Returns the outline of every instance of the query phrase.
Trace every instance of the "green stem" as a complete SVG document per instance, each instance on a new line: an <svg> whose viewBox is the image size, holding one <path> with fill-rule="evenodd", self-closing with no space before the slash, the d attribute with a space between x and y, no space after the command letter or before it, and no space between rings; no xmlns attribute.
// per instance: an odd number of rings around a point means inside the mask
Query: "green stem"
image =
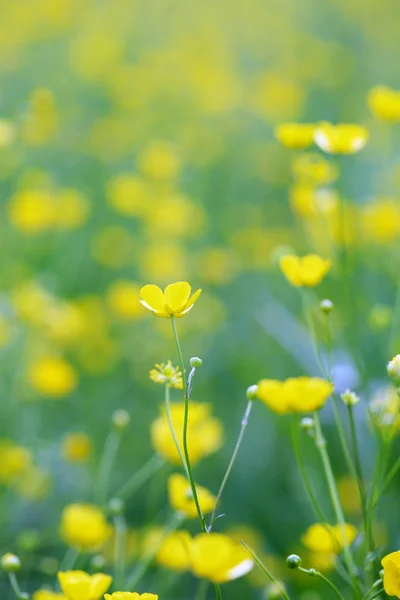
<svg viewBox="0 0 400 600"><path fill-rule="evenodd" d="M206 600L207 592L209 585L209 581L205 579L201 579L199 583L194 600Z"/></svg>
<svg viewBox="0 0 400 600"><path fill-rule="evenodd" d="M322 433L318 412L314 412L314 417L316 437L315 441L317 449L320 455L326 478L331 499L337 522L341 528L343 540L343 549L346 565L353 582L355 593L359 594L359 587L356 568L348 543L346 533L345 520L339 497L333 472L326 446L326 441Z"/></svg>
<svg viewBox="0 0 400 600"><path fill-rule="evenodd" d="M253 558L258 567L279 590L283 599L287 600L291 600L283 587L282 587L281 583L277 580L275 578L262 561L254 551L243 541L241 541L242 546L243 545Z"/></svg>
<svg viewBox="0 0 400 600"><path fill-rule="evenodd" d="M69 547L66 552L59 568L60 571L67 571L72 569L75 564L77 559L79 555L79 551L73 547Z"/></svg>
<svg viewBox="0 0 400 600"><path fill-rule="evenodd" d="M187 477L189 480L189 475L186 462L184 457L177 437L175 432L171 413L170 404L170 388L167 382L165 386L165 405L167 417L168 422L170 431L176 447L178 453L183 467L185 471Z"/></svg>
<svg viewBox="0 0 400 600"><path fill-rule="evenodd" d="M98 504L102 505L106 503L108 496L108 491L111 473L121 441L121 431L114 429L112 429L107 437L104 447L103 453L100 462L96 493L96 499Z"/></svg>
<svg viewBox="0 0 400 600"><path fill-rule="evenodd" d="M154 454L143 464L141 468L132 475L121 487L116 493L114 497L125 499L132 496L137 490L160 470L164 466L165 462L158 454Z"/></svg>
<svg viewBox="0 0 400 600"><path fill-rule="evenodd" d="M237 441L234 448L233 453L224 476L218 492L213 511L212 512L209 523L208 528L209 533L211 531L213 524L215 520L216 511L221 499L224 490L235 462L237 456L244 436L245 430L247 426L253 403L250 399L247 404L246 410L244 416L242 420L241 427Z"/></svg>
<svg viewBox="0 0 400 600"><path fill-rule="evenodd" d="M384 593L384 589L382 588L376 592L375 593L375 594L369 597L368 600L373 600L377 597L383 593Z"/></svg>
<svg viewBox="0 0 400 600"><path fill-rule="evenodd" d="M217 600L222 600L222 596L221 592L220 585L216 583L214 583L214 587L216 595Z"/></svg>
<svg viewBox="0 0 400 600"><path fill-rule="evenodd" d="M356 430L353 407L350 403L347 405L350 427L350 431L353 450L354 461L357 478L356 478L358 486L361 502L365 534L366 537L367 551L374 551L374 543L370 524L370 520L368 517L368 509L363 475Z"/></svg>
<svg viewBox="0 0 400 600"><path fill-rule="evenodd" d="M206 528L205 519L201 509L193 476L188 447L188 441L187 437L188 432L189 410L189 405L188 390L185 373L184 362L174 316L172 315L170 319L174 335L179 358L183 381L184 389L184 412L183 435L183 445L186 468L191 489L196 508L201 525L202 531L206 533Z"/></svg>
<svg viewBox="0 0 400 600"><path fill-rule="evenodd" d="M348 444L345 431L340 413L340 409L339 408L341 400L336 393L332 393L332 406L336 425L343 453L350 473L354 479L357 479L357 474L355 466L352 459L350 450Z"/></svg>
<svg viewBox="0 0 400 600"><path fill-rule="evenodd" d="M370 593L374 591L375 588L382 584L382 580L381 578L374 582L374 583L371 587L366 593L363 597L362 600L367 600L368 597Z"/></svg>
<svg viewBox="0 0 400 600"><path fill-rule="evenodd" d="M28 596L22 592L19 586L19 585L16 574L12 572L9 572L8 575L10 584L15 594L19 600L23 600Z"/></svg>
<svg viewBox="0 0 400 600"><path fill-rule="evenodd" d="M399 457L394 464L386 476L386 477L383 484L381 489L378 494L375 495L372 506L375 507L377 503L381 496L382 496L389 486L395 475L396 475L400 468L400 457Z"/></svg>
<svg viewBox="0 0 400 600"><path fill-rule="evenodd" d="M321 573L320 572L313 569L308 570L298 566L298 570L302 572L311 576L316 576L323 580L334 592L337 597L341 600L344 600L343 597L336 586L325 576Z"/></svg>
<svg viewBox="0 0 400 600"><path fill-rule="evenodd" d="M125 566L126 550L126 538L127 530L124 516L122 515L115 515L113 519L115 532L114 565L114 586L117 591L123 589L124 585Z"/></svg>

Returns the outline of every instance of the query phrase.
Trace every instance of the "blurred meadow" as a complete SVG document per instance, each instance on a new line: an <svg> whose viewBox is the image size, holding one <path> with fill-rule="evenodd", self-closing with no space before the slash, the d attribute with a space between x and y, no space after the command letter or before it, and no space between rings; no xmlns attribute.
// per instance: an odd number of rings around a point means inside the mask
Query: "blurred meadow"
<svg viewBox="0 0 400 600"><path fill-rule="evenodd" d="M128 531L127 574L159 547L160 533L171 515L167 489L168 477L180 468L158 457L151 426L162 410L165 390L148 377L156 363L180 364L169 319L154 319L138 301L141 286L186 281L203 291L190 314L177 322L186 368L193 355L204 361L193 379L191 401L207 403L222 430L219 450L195 464L195 480L216 494L232 454L247 403L246 388L264 379L282 380L303 375L324 377L313 349L319 339L323 360L327 359L326 316L318 307L323 298L332 300L330 357L336 391L354 390L362 400L353 408L366 483L372 481L382 436L366 407L393 399L396 419L400 408L385 366L400 350L400 158L398 148L400 116L381 119L370 91L378 86L400 87L397 57L400 50L400 7L397 0L250 0L186 2L179 0L19 0L3 3L0 22L0 366L0 553L15 552L21 560L20 586L29 593L53 586L68 545L59 527L64 508L71 504L99 503L121 496ZM297 600L329 600L324 582L286 569L285 556L296 551L307 565L329 573L334 566L306 545L302 536L315 520L291 448L288 419L255 401L239 455L226 486L214 529L250 544ZM324 153L318 145L294 150L275 138L280 124L325 122L361 124L370 134L361 152L347 155ZM344 459L330 401L320 414L346 520L361 530L359 492ZM278 265L282 256L311 253L330 259L333 266L319 286L305 291L313 325L311 333L302 309L302 293L290 286ZM198 583L191 573L174 573L159 559L149 562L136 591L159 593L161 600L195 598ZM396 474L380 502L373 527L379 545L391 551L400 548L399 480ZM223 585L223 600L276 598L267 578L255 568L242 579ZM320 500L328 507L329 496L312 440L302 440L308 471ZM112 542L93 552L80 553L78 568L113 573ZM110 444L120 444L107 481L102 480ZM145 464L154 474L120 493ZM14 598L5 573L0 578L0 597ZM392 465L400 453L395 434L388 450ZM184 526L194 535L201 530L194 519ZM171 388L172 401L182 401L182 391ZM347 436L346 406L340 407Z"/></svg>

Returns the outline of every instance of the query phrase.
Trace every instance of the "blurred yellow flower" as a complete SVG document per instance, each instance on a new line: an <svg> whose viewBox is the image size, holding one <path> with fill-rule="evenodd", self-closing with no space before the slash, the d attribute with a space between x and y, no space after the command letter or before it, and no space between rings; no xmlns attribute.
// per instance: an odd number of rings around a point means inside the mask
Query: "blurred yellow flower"
<svg viewBox="0 0 400 600"><path fill-rule="evenodd" d="M138 285L133 282L126 280L120 280L114 282L109 288L107 292L107 302L110 309L115 316L123 320L135 320L143 316L143 311L142 311L139 303L140 297L140 289Z"/></svg>
<svg viewBox="0 0 400 600"><path fill-rule="evenodd" d="M183 572L189 570L190 566L189 557L189 552L191 537L189 531L180 531L170 533L164 538L158 551L156 557L157 562L162 566L177 572Z"/></svg>
<svg viewBox="0 0 400 600"><path fill-rule="evenodd" d="M111 226L101 229L93 238L91 248L91 253L93 257L98 263L107 268L114 269L118 269L130 263L133 259L135 244L133 238L127 229L117 226Z"/></svg>
<svg viewBox="0 0 400 600"><path fill-rule="evenodd" d="M153 196L150 188L147 182L137 175L121 174L109 181L107 188L107 192L109 203L118 213L131 217L142 217L151 208L150 204Z"/></svg>
<svg viewBox="0 0 400 600"><path fill-rule="evenodd" d="M23 139L28 145L37 146L41 146L45 145L51 141L57 131L59 124L59 117L54 94L51 90L44 88L37 88L31 93L29 105L26 117L22 124L21 135Z"/></svg>
<svg viewBox="0 0 400 600"><path fill-rule="evenodd" d="M136 592L115 592L111 594L105 594L104 596L105 600L158 600L158 595L153 594L149 593L144 593L140 594Z"/></svg>
<svg viewBox="0 0 400 600"><path fill-rule="evenodd" d="M9 220L14 227L19 231L28 235L34 235L39 234L52 227L54 222L55 208L54 198L49 192L37 190L23 190L16 193L9 202L7 207Z"/></svg>
<svg viewBox="0 0 400 600"><path fill-rule="evenodd" d="M43 323L43 316L48 314L53 310L54 298L41 284L35 281L30 281L20 285L11 291L11 302L19 318L30 323L39 324Z"/></svg>
<svg viewBox="0 0 400 600"><path fill-rule="evenodd" d="M344 124L334 125L330 123L322 123L316 128L314 138L316 144L325 152L332 154L351 154L360 151L366 144L368 140L369 134L368 130L362 126L354 124Z"/></svg>
<svg viewBox="0 0 400 600"><path fill-rule="evenodd" d="M333 391L334 387L332 383L319 378L302 376L304 377L290 378L284 381L268 379L264 379L258 382L258 398L263 402L271 409L279 414L298 413L306 413L319 410L325 403Z"/></svg>
<svg viewBox="0 0 400 600"><path fill-rule="evenodd" d="M320 155L312 153L301 153L294 158L291 167L294 178L298 181L307 183L310 185L319 186L329 184L336 180L338 173L337 167Z"/></svg>
<svg viewBox="0 0 400 600"><path fill-rule="evenodd" d="M111 535L111 527L107 522L104 514L97 506L89 504L70 504L65 507L62 513L60 527L60 534L65 543L82 551L93 551L102 547Z"/></svg>
<svg viewBox="0 0 400 600"><path fill-rule="evenodd" d="M158 317L170 318L172 316L180 318L184 316L189 312L200 295L202 290L198 289L191 297L191 286L186 282L179 282L168 285L163 292L157 285L147 285L141 288L140 293L141 298L140 303Z"/></svg>
<svg viewBox="0 0 400 600"><path fill-rule="evenodd" d="M315 124L285 123L278 125L275 129L275 138L284 146L291 149L305 149L314 144L314 133L316 126Z"/></svg>
<svg viewBox="0 0 400 600"><path fill-rule="evenodd" d="M198 515L195 502L191 491L191 487L188 481L183 475L177 474L172 474L168 480L168 489L169 501L173 509L178 512L182 513L188 518L196 518ZM216 498L206 488L196 485L196 489L199 502L203 514L209 513L214 509Z"/></svg>
<svg viewBox="0 0 400 600"><path fill-rule="evenodd" d="M156 180L162 180L175 178L179 173L181 167L181 163L178 155L175 149L168 143L161 141L155 141L148 145L139 157L138 162L140 170L146 175Z"/></svg>
<svg viewBox="0 0 400 600"><path fill-rule="evenodd" d="M396 551L398 552L393 552L387 555L382 559L381 563L384 569L383 582L385 592L390 596L394 596L400 599L400 551Z"/></svg>
<svg viewBox="0 0 400 600"><path fill-rule="evenodd" d="M335 211L338 205L337 193L333 190L327 189L317 189L312 185L308 183L297 183L290 189L289 198L291 207L294 213L300 217L306 218L310 218L322 215L326 216Z"/></svg>
<svg viewBox="0 0 400 600"><path fill-rule="evenodd" d="M189 414L188 431L188 442L190 459L192 464L196 464L204 457L217 451L220 447L222 443L222 425L219 420L211 416L211 405L197 402L191 401ZM151 436L153 445L156 451L166 460L176 465L180 465L180 458L171 433L166 414L164 409L162 409L162 415L154 421L151 426ZM183 434L184 406L183 402L171 404L171 415L174 428L178 440L182 440Z"/></svg>
<svg viewBox="0 0 400 600"><path fill-rule="evenodd" d="M187 253L182 244L170 240L166 242L160 241L154 241L144 248L143 248L139 258L139 265L142 278L158 280L163 282L167 282L174 279L185 279L188 265Z"/></svg>
<svg viewBox="0 0 400 600"><path fill-rule="evenodd" d="M14 124L12 122L5 119L0 119L0 148L4 148L12 144L16 137L16 132Z"/></svg>
<svg viewBox="0 0 400 600"><path fill-rule="evenodd" d="M400 91L398 91L386 86L375 86L368 93L367 100L369 108L375 117L382 120L395 122L400 120Z"/></svg>
<svg viewBox="0 0 400 600"><path fill-rule="evenodd" d="M359 490L358 484L356 480L349 475L347 475L342 477L338 480L337 485L339 495L342 507L343 507L344 511L350 514L359 514L361 510L361 506Z"/></svg>
<svg viewBox="0 0 400 600"><path fill-rule="evenodd" d="M173 192L163 194L154 201L152 206L145 219L149 229L149 233L156 238L161 235L166 237L171 236L193 237L203 232L206 224L206 215L204 209L193 201L187 196L181 193Z"/></svg>
<svg viewBox="0 0 400 600"><path fill-rule="evenodd" d="M62 442L62 454L64 459L70 462L77 463L88 461L92 452L92 442L89 436L81 432L74 432L66 435Z"/></svg>
<svg viewBox="0 0 400 600"><path fill-rule="evenodd" d="M36 465L31 465L23 475L22 477L17 480L15 489L18 494L24 498L29 500L32 502L37 502L42 500L47 497L51 489L51 481L49 473L41 467Z"/></svg>
<svg viewBox="0 0 400 600"><path fill-rule="evenodd" d="M111 584L112 580L111 576L101 573L90 575L86 572L77 570L75 571L58 572L58 578L62 591L69 600L100 600Z"/></svg>
<svg viewBox="0 0 400 600"><path fill-rule="evenodd" d="M28 470L32 463L32 455L28 450L22 447L15 445L10 441L6 440L0 440L0 483L7 484L11 483L20 477Z"/></svg>
<svg viewBox="0 0 400 600"><path fill-rule="evenodd" d="M362 234L365 239L374 243L390 244L396 241L400 235L400 208L398 200L386 197L382 197L361 207L360 220Z"/></svg>
<svg viewBox="0 0 400 600"><path fill-rule="evenodd" d="M51 591L52 590L44 589L38 589L32 596L33 600L68 600L66 596L64 594Z"/></svg>
<svg viewBox="0 0 400 600"><path fill-rule="evenodd" d="M198 535L191 540L189 553L192 571L198 577L208 579L215 583L222 583L230 581L240 577L251 571L254 563L246 549L240 544L234 541L226 535L217 533L204 533Z"/></svg>
<svg viewBox="0 0 400 600"><path fill-rule="evenodd" d="M351 545L357 535L357 530L352 524L346 523L343 530L342 525L332 525L320 523L317 523L310 526L302 537L302 542L307 548L313 552L336 554L340 553L343 549L346 541L346 545Z"/></svg>
<svg viewBox="0 0 400 600"><path fill-rule="evenodd" d="M310 552L308 558L308 563L314 568L322 572L329 572L335 568L337 558L335 554L331 552L325 552L318 551L314 552Z"/></svg>
<svg viewBox="0 0 400 600"><path fill-rule="evenodd" d="M57 192L56 199L56 204L54 212L54 227L63 231L69 231L81 227L86 221L89 215L89 203L85 196L76 190L72 189L65 189Z"/></svg>
<svg viewBox="0 0 400 600"><path fill-rule="evenodd" d="M198 260L198 277L212 284L224 285L229 283L234 280L240 268L239 257L231 249L225 248L209 247L202 250Z"/></svg>
<svg viewBox="0 0 400 600"><path fill-rule="evenodd" d="M292 285L296 287L313 287L319 284L331 267L331 261L314 254L310 254L303 257L299 257L294 255L288 255L281 257L279 265L281 270Z"/></svg>
<svg viewBox="0 0 400 600"><path fill-rule="evenodd" d="M177 389L183 389L183 385L182 374L178 367L173 367L170 360L166 363L156 364L154 369L150 370L150 378L153 382L161 384L167 384L171 387Z"/></svg>
<svg viewBox="0 0 400 600"><path fill-rule="evenodd" d="M55 356L44 356L33 361L29 366L27 375L29 383L36 392L45 397L58 398L64 397L72 393L76 388L78 384L78 378L75 369L66 361L63 358Z"/></svg>

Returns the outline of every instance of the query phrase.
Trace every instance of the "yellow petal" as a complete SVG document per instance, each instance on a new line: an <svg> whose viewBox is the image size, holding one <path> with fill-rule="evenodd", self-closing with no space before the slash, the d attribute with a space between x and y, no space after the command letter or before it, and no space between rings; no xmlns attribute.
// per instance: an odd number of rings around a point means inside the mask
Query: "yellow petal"
<svg viewBox="0 0 400 600"><path fill-rule="evenodd" d="M92 583L90 599L95 600L99 598L104 595L104 594L110 586L112 581L112 577L108 575L101 573L97 573L92 576L91 584Z"/></svg>
<svg viewBox="0 0 400 600"><path fill-rule="evenodd" d="M84 600L91 597L91 577L86 573L80 570L76 571L59 572L58 575L59 582L62 590L69 600Z"/></svg>
<svg viewBox="0 0 400 600"><path fill-rule="evenodd" d="M164 297L167 310L170 314L174 314L181 311L185 306L189 298L191 290L191 286L186 282L176 282L178 283L171 284L167 286L164 292Z"/></svg>
<svg viewBox="0 0 400 600"><path fill-rule="evenodd" d="M282 257L279 264L281 270L284 274L289 282L293 285L297 287L301 286L302 284L300 265L300 261L298 257L294 255L287 255Z"/></svg>
<svg viewBox="0 0 400 600"><path fill-rule="evenodd" d="M165 307L164 296L162 290L158 286L154 285L146 285L140 289L140 296L142 305L153 312L158 313L165 313Z"/></svg>
<svg viewBox="0 0 400 600"><path fill-rule="evenodd" d="M184 308L185 311L189 310L194 304L202 293L202 289L198 289L188 300Z"/></svg>

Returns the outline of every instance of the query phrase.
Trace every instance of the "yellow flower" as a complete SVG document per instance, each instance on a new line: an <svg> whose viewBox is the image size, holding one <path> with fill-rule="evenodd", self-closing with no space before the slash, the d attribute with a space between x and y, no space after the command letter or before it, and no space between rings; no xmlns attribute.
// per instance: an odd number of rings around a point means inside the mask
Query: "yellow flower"
<svg viewBox="0 0 400 600"><path fill-rule="evenodd" d="M136 592L115 592L111 594L105 594L104 596L105 600L158 600L158 595L153 594L149 593L144 593L140 594Z"/></svg>
<svg viewBox="0 0 400 600"><path fill-rule="evenodd" d="M83 571L74 571L58 572L58 578L62 591L69 600L98 600L102 597L109 587L112 581L112 577L102 573L97 573L93 575L90 575Z"/></svg>
<svg viewBox="0 0 400 600"><path fill-rule="evenodd" d="M170 533L163 539L160 547L157 553L156 560L162 566L175 571L180 572L187 571L190 567L189 556L189 552L191 537L189 531L180 531Z"/></svg>
<svg viewBox="0 0 400 600"><path fill-rule="evenodd" d="M393 552L387 555L382 559L381 563L384 569L383 582L385 592L390 596L394 596L400 599L400 551L396 551L398 552Z"/></svg>
<svg viewBox="0 0 400 600"><path fill-rule="evenodd" d="M130 281L125 280L121 280L113 283L108 290L107 295L107 302L113 314L120 319L128 321L140 318L143 314L139 302L139 295L140 289L138 285Z"/></svg>
<svg viewBox="0 0 400 600"><path fill-rule="evenodd" d="M152 197L149 187L145 180L135 175L125 174L120 174L109 182L107 189L109 202L116 211L121 214L132 217L134 216L139 217L145 214L149 207Z"/></svg>
<svg viewBox="0 0 400 600"><path fill-rule="evenodd" d="M189 518L197 518L197 513L196 506L188 480L182 475L178 474L174 474L169 477L168 486L169 501L173 509L184 514ZM211 512L214 508L216 499L206 488L196 485L196 489L200 506L203 513L204 514Z"/></svg>
<svg viewBox="0 0 400 600"><path fill-rule="evenodd" d="M16 130L14 125L12 122L5 119L0 119L0 148L4 148L12 144L15 139L16 135Z"/></svg>
<svg viewBox="0 0 400 600"><path fill-rule="evenodd" d="M51 591L51 590L44 589L40 589L33 593L33 600L67 600L67 598L64 594Z"/></svg>
<svg viewBox="0 0 400 600"><path fill-rule="evenodd" d="M349 475L340 478L337 484L338 490L339 495L342 506L345 512L352 514L359 514L361 510L361 504L360 499L359 488L356 480Z"/></svg>
<svg viewBox="0 0 400 600"><path fill-rule="evenodd" d="M188 439L189 453L192 464L195 464L204 457L215 452L220 448L222 441L222 426L219 420L211 416L211 406L208 404L198 403L191 401L188 426ZM160 455L166 460L176 465L180 465L180 458L170 430L167 417L163 408L162 415L153 422L151 426L151 434L153 446ZM183 435L184 402L171 404L171 415L175 433L178 440L181 440Z"/></svg>
<svg viewBox="0 0 400 600"><path fill-rule="evenodd" d="M65 542L69 545L84 551L88 551L95 550L102 547L111 534L111 527L107 522L105 516L101 510L96 506L88 504L70 504L64 508L61 518L60 530L61 536Z"/></svg>
<svg viewBox="0 0 400 600"><path fill-rule="evenodd" d="M198 535L191 540L189 553L192 571L198 577L207 579L215 583L222 583L230 581L240 577L246 574L252 570L254 564L247 551L242 545L236 542L224 534L212 533L204 533Z"/></svg>
<svg viewBox="0 0 400 600"><path fill-rule="evenodd" d="M11 483L26 473L32 463L32 455L27 449L14 445L13 443L6 440L0 440L0 483L5 484Z"/></svg>
<svg viewBox="0 0 400 600"><path fill-rule="evenodd" d="M333 384L320 378L301 376L303 377L292 378L282 381L268 379L264 379L258 382L258 398L263 402L271 409L279 414L298 413L303 413L312 412L320 409L331 394L334 388Z"/></svg>
<svg viewBox="0 0 400 600"><path fill-rule="evenodd" d="M167 318L174 316L180 318L184 316L189 312L200 295L202 290L198 289L191 297L191 286L186 282L179 282L168 285L163 292L157 285L147 285L141 288L140 293L141 300L140 301L143 306L152 312L155 316Z"/></svg>
<svg viewBox="0 0 400 600"><path fill-rule="evenodd" d="M396 121L400 121L400 92L392 89L392 88L384 86L375 86L369 92L367 98L368 106L375 117L382 120L395 122Z"/></svg>
<svg viewBox="0 0 400 600"><path fill-rule="evenodd" d="M313 287L319 284L331 267L331 261L314 254L310 254L303 257L299 257L294 255L288 255L281 257L279 265L281 270L292 285L296 287Z"/></svg>
<svg viewBox="0 0 400 600"><path fill-rule="evenodd" d="M310 526L302 537L302 542L307 548L313 552L317 552L331 554L338 554L343 550L345 539L348 546L353 542L357 535L357 530L352 524L346 523L344 526L344 532L341 525L336 525L332 526L325 523L317 523Z"/></svg>
<svg viewBox="0 0 400 600"><path fill-rule="evenodd" d="M178 367L173 367L170 360L166 363L156 364L154 369L150 370L150 378L153 382L161 384L167 384L171 387L178 389L183 389L183 385L182 374Z"/></svg>
<svg viewBox="0 0 400 600"><path fill-rule="evenodd" d="M46 497L50 491L50 486L51 480L48 472L39 466L31 465L23 475L16 483L16 490L19 495L31 501L39 501Z"/></svg>
<svg viewBox="0 0 400 600"><path fill-rule="evenodd" d="M23 190L16 193L11 199L8 205L8 214L11 224L18 230L27 235L34 235L39 234L53 226L55 207L54 198L47 191L29 190Z"/></svg>
<svg viewBox="0 0 400 600"><path fill-rule="evenodd" d="M333 570L335 567L337 558L335 554L330 552L323 552L317 551L319 552L310 552L308 559L308 564L312 565L316 570L323 572L327 572Z"/></svg>
<svg viewBox="0 0 400 600"><path fill-rule="evenodd" d="M344 124L334 125L330 123L322 123L316 128L314 138L317 145L325 152L332 154L351 154L360 151L367 143L369 135L368 130L362 126L354 124Z"/></svg>
<svg viewBox="0 0 400 600"><path fill-rule="evenodd" d="M112 269L118 269L130 263L135 249L134 239L128 231L122 227L116 226L112 226L104 228L97 232L92 241L91 252L94 259L103 266Z"/></svg>
<svg viewBox="0 0 400 600"><path fill-rule="evenodd" d="M61 357L50 356L46 356L36 360L29 366L28 373L28 380L34 390L43 396L48 397L60 398L68 395L74 391L78 383L77 375L75 369Z"/></svg>
<svg viewBox="0 0 400 600"><path fill-rule="evenodd" d="M400 235L400 209L398 200L387 197L383 197L373 202L371 202L361 207L360 223L362 228L363 238L374 243L389 244L394 243Z"/></svg>
<svg viewBox="0 0 400 600"><path fill-rule="evenodd" d="M143 173L156 180L162 180L174 178L179 174L180 166L180 160L175 150L168 144L157 140L147 147L139 158L139 165Z"/></svg>
<svg viewBox="0 0 400 600"><path fill-rule="evenodd" d="M275 136L280 143L284 146L291 149L304 149L310 147L314 142L314 132L317 125L311 124L285 123L277 126L275 129Z"/></svg>
<svg viewBox="0 0 400 600"><path fill-rule="evenodd" d="M79 432L76 432L65 435L62 445L62 454L64 459L71 462L85 462L90 457L92 450L92 443L90 438L85 433Z"/></svg>
<svg viewBox="0 0 400 600"><path fill-rule="evenodd" d="M300 182L309 184L310 185L319 186L331 183L337 178L338 170L333 164L320 155L312 153L302 153L295 157L292 163L292 172L295 179Z"/></svg>
<svg viewBox="0 0 400 600"><path fill-rule="evenodd" d="M54 226L58 229L64 231L68 231L76 229L83 225L89 216L89 204L87 199L79 192L73 189L65 189L57 192L56 203L56 208L54 212Z"/></svg>

